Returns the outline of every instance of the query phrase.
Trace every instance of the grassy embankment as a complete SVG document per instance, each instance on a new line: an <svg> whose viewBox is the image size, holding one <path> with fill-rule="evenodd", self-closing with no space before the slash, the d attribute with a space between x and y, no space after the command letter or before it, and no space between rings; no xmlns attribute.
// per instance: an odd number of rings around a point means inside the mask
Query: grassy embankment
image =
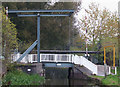
<svg viewBox="0 0 120 87"><path fill-rule="evenodd" d="M30 75L19 70L14 70L16 71L11 71L6 74L3 79L3 85L40 85L44 83L44 77L39 76L38 74Z"/></svg>
<svg viewBox="0 0 120 87"><path fill-rule="evenodd" d="M120 86L120 81L119 83L120 79L120 68L117 68L117 75L110 75L106 76L106 78L103 76L92 76L90 77L95 78L101 81L102 83L102 85L113 85Z"/></svg>

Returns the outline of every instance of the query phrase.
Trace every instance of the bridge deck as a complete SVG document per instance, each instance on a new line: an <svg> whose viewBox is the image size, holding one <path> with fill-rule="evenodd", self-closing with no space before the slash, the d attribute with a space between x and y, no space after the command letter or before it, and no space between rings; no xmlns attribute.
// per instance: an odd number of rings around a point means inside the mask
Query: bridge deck
<svg viewBox="0 0 120 87"><path fill-rule="evenodd" d="M53 62L49 63L51 62L45 62L43 63L44 67L57 67L62 68L60 67L65 68L74 67L74 64L72 63L65 63L61 62L57 63Z"/></svg>
<svg viewBox="0 0 120 87"><path fill-rule="evenodd" d="M44 53L57 54L71 54L82 53L86 53L86 51L76 51L64 50L40 50L40 53ZM87 51L88 54L99 54L103 53L103 51ZM34 49L34 51L35 51L35 50Z"/></svg>

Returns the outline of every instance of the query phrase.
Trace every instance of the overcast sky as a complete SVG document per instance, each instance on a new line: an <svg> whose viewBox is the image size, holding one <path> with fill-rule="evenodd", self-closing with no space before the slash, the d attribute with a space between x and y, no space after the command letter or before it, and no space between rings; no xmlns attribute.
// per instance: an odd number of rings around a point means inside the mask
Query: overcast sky
<svg viewBox="0 0 120 87"><path fill-rule="evenodd" d="M99 4L100 9L106 8L111 11L113 12L117 11L118 13L118 3L120 0L82 0L82 8L85 8L86 10L91 2L96 2L94 3ZM84 15L84 9L83 9L80 11L80 15L79 16L82 17L81 15Z"/></svg>
<svg viewBox="0 0 120 87"><path fill-rule="evenodd" d="M82 7L83 7L87 8L88 6L91 2L95 2L99 4L101 8L105 7L110 10L113 11L117 11L118 9L118 3L120 0L82 0L83 4L82 2Z"/></svg>

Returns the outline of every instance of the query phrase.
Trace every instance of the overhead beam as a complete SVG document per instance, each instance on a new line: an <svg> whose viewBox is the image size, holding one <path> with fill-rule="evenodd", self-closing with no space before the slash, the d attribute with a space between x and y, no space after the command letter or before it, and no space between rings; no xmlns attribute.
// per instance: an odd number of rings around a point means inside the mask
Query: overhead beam
<svg viewBox="0 0 120 87"><path fill-rule="evenodd" d="M49 16L47 17L52 16L71 16L68 14L40 14L40 16ZM28 14L19 14L16 16L21 17L34 17L38 15L35 14L30 14L32 15Z"/></svg>
<svg viewBox="0 0 120 87"><path fill-rule="evenodd" d="M16 16L21 17L36 17L38 15L36 14L19 14Z"/></svg>
<svg viewBox="0 0 120 87"><path fill-rule="evenodd" d="M104 48L113 47L114 47L114 45L110 45L108 46L104 46Z"/></svg>
<svg viewBox="0 0 120 87"><path fill-rule="evenodd" d="M48 12L68 12L73 13L75 11L73 10L8 10L8 13L33 13L34 12L36 13L45 12L43 13Z"/></svg>
<svg viewBox="0 0 120 87"><path fill-rule="evenodd" d="M40 16L71 16L68 14L40 14Z"/></svg>
<svg viewBox="0 0 120 87"><path fill-rule="evenodd" d="M86 51L75 51L63 50L40 50L40 53L45 53L58 54L71 54L82 53L86 53ZM99 54L103 53L103 51L88 51L89 54Z"/></svg>

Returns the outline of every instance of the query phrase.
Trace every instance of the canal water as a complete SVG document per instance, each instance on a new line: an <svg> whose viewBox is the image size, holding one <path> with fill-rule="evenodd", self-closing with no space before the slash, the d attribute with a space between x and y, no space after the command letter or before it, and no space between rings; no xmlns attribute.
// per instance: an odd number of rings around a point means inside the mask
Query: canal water
<svg viewBox="0 0 120 87"><path fill-rule="evenodd" d="M69 75L69 68L46 68L45 71L45 77L46 79L44 85L66 85L70 87L73 87L77 85L83 85L87 86L91 85L94 86L98 86L100 84L99 81L91 79L85 75L84 76L82 75L78 75L82 73L77 72L74 72L74 76L73 74Z"/></svg>
<svg viewBox="0 0 120 87"><path fill-rule="evenodd" d="M46 81L44 85L65 85L72 86L77 85L81 85L90 86L88 85L95 86L99 86L99 84L95 82L90 80L80 79L46 79Z"/></svg>

